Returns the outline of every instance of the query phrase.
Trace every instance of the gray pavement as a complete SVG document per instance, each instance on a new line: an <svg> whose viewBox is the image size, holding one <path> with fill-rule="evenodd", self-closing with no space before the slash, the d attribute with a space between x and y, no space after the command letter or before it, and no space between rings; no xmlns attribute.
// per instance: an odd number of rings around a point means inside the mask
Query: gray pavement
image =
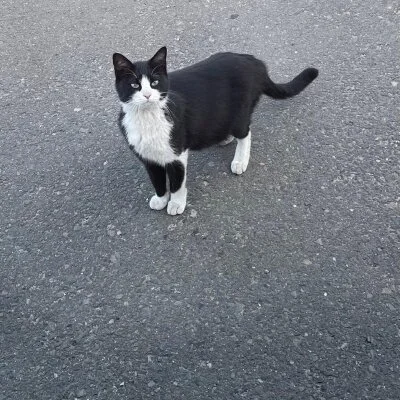
<svg viewBox="0 0 400 400"><path fill-rule="evenodd" d="M400 399L400 231L399 104L400 58L398 30L400 11L397 1L247 1L71 1L63 3L46 0L31 2L3 0L0 18L1 121L0 164L1 201L0 218L0 282L1 288L0 399L24 400L99 399L228 399L380 399ZM273 80L285 82L309 65L320 69L320 77L300 95L288 101L263 100L254 115L252 159L245 175L238 177L229 172L234 145L189 155L189 204L184 215L175 218L149 209L147 202L153 192L142 166L129 151L117 129L118 101L114 92L111 56L116 50L134 59L150 57L162 44L168 46L170 69L189 64L223 49L251 53L267 61Z"/></svg>

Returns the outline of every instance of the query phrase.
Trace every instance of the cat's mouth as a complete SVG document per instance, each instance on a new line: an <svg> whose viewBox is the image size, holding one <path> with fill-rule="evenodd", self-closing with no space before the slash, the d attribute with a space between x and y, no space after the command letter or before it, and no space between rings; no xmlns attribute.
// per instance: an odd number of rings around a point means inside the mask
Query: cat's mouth
<svg viewBox="0 0 400 400"><path fill-rule="evenodd" d="M142 104L149 106L154 105L158 105L159 103L159 99L158 99L154 97L155 98L149 98L143 99Z"/></svg>
<svg viewBox="0 0 400 400"><path fill-rule="evenodd" d="M144 100L146 101L136 102L132 104L139 110L149 110L154 109L159 107L159 101L155 100Z"/></svg>
<svg viewBox="0 0 400 400"><path fill-rule="evenodd" d="M157 101L156 101L152 99L145 99L147 100L143 100L141 103L142 106L146 106L147 107L157 104Z"/></svg>
<svg viewBox="0 0 400 400"><path fill-rule="evenodd" d="M136 98L134 97L130 99L130 100L127 104L128 104L135 109L141 110L140 109L146 110L160 107L161 105L160 99L154 98Z"/></svg>

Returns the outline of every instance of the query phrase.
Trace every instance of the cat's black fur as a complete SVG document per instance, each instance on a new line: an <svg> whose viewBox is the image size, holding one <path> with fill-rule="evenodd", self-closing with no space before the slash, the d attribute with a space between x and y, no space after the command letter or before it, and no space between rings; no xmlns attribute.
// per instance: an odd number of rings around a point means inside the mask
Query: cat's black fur
<svg viewBox="0 0 400 400"><path fill-rule="evenodd" d="M135 92L141 90L140 86L135 89L130 85L135 82L139 83L143 75L159 81L157 88L164 96L168 96L168 109L164 112L173 124L169 141L177 156L187 149L198 150L220 143L231 135L241 140L248 135L252 113L262 94L278 99L284 99L298 94L318 76L318 69L308 67L290 82L285 84L276 84L269 78L265 64L251 55L231 53L218 53L205 60L188 67L169 73L166 66L166 50L164 46L151 60L132 63L120 54L114 54L114 63L116 78L116 88L121 102L127 102ZM153 160L142 159L148 171L158 196L162 196L166 191L165 177L167 173L171 182L171 192L178 190L183 179L182 163L175 161L170 165L159 165ZM124 116L122 111L120 118L121 122ZM126 134L122 125L120 124L122 131Z"/></svg>
<svg viewBox="0 0 400 400"><path fill-rule="evenodd" d="M249 130L252 113L262 94L268 95L275 98L284 98L293 96L305 88L317 75L317 70L311 68L304 71L290 83L285 85L276 85L268 77L266 67L264 63L250 55L230 53L219 53L195 65L173 72L169 75L170 89L177 94L176 104L182 104L180 98L184 99L184 122L179 138L175 139L182 147L197 150L216 144L226 139L229 134L237 138L242 138L246 136Z"/></svg>
<svg viewBox="0 0 400 400"><path fill-rule="evenodd" d="M143 74L153 76L160 81L160 87L163 92L168 94L170 99L169 107L172 112L168 115L173 118L174 127L171 137L172 146L179 152L186 149L197 150L212 146L224 140L230 135L239 138L246 136L248 132L252 113L262 94L278 99L284 99L297 95L318 76L318 70L314 68L307 68L290 82L285 84L276 84L269 78L265 64L251 55L232 53L218 53L196 64L167 74L166 63L166 53L154 62L153 58L148 62L137 62L131 65L139 79ZM121 101L127 101L135 90L130 85L132 81L132 75L124 73L116 73L116 87ZM150 73L156 68L154 74Z"/></svg>

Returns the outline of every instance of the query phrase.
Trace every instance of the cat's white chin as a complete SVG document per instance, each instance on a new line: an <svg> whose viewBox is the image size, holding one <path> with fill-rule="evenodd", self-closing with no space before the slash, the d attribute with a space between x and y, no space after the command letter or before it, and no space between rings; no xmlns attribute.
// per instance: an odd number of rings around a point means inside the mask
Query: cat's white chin
<svg viewBox="0 0 400 400"><path fill-rule="evenodd" d="M139 109L144 110L154 110L160 108L160 105L158 100L151 100L149 101L145 101L138 104Z"/></svg>

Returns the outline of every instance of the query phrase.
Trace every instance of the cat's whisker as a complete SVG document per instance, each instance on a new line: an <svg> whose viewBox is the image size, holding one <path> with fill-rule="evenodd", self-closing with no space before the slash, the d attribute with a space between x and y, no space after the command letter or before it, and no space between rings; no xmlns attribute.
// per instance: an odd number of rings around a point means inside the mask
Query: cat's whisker
<svg viewBox="0 0 400 400"><path fill-rule="evenodd" d="M169 96L167 99L167 102L172 104L176 105L175 101L173 101Z"/></svg>
<svg viewBox="0 0 400 400"><path fill-rule="evenodd" d="M176 119L176 117L174 113L172 111L167 104L164 107L164 108L167 112L170 117L174 120Z"/></svg>

